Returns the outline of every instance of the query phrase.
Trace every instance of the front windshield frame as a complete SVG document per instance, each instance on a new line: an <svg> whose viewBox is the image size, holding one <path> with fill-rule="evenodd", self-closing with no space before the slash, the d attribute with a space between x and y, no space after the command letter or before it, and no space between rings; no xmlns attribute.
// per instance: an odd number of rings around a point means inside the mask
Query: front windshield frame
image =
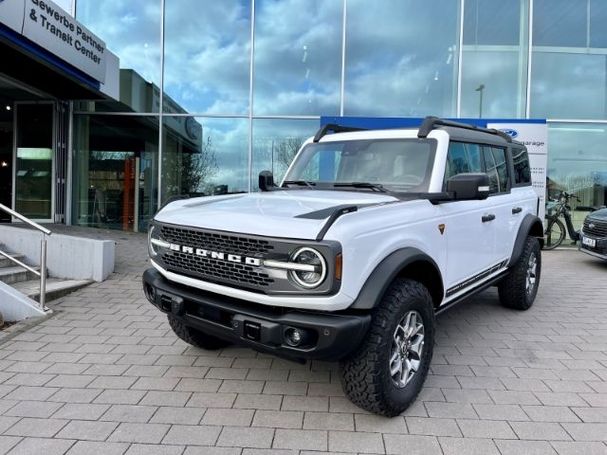
<svg viewBox="0 0 607 455"><path fill-rule="evenodd" d="M312 187L316 189L333 190L373 191L373 186L390 192L401 193L428 193L438 144L437 140L433 138L382 138L380 139L369 139L334 141L308 143L296 156L281 183L283 189L294 189L284 182L293 182L298 183L295 188L304 189ZM382 181L369 175L368 178L340 179L337 174L332 179L320 178L312 178L304 172L306 168L313 159L321 153L343 154L347 148L351 150L358 147L358 151L369 148L374 143L401 143L408 142L414 143L418 148L421 143L427 146L427 159L420 162L426 165L422 176L420 171L416 174L408 174L411 179L416 175L419 179L414 182L394 181ZM348 183L366 183L371 185L366 187L356 186L347 186ZM336 162L334 166L340 166Z"/></svg>

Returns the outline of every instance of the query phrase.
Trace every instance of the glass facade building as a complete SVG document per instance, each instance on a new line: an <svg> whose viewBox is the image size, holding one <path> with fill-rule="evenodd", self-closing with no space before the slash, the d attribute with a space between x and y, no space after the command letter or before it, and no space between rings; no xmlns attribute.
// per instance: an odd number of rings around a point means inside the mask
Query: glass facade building
<svg viewBox="0 0 607 455"><path fill-rule="evenodd" d="M256 190L258 172L269 168L280 178L299 145L318 128L320 115L415 117L434 115L453 118L548 118L548 191L564 189L578 194L584 206L602 206L607 200L607 22L607 1L598 0L436 0L429 2L406 0L237 0L75 0L76 19L106 41L107 47L120 58L120 101L77 102L73 104L71 211L71 223L141 231L158 206L173 197ZM585 214L578 213L577 225Z"/></svg>

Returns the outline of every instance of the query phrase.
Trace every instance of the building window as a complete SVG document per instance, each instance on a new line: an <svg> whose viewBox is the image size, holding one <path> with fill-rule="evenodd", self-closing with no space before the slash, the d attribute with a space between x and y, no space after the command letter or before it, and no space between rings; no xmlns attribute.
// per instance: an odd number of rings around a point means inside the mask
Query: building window
<svg viewBox="0 0 607 455"><path fill-rule="evenodd" d="M344 109L346 115L385 116L423 116L428 115L455 116L456 99L459 16L459 2L451 0L437 0L430 2L391 0L372 2L361 0L348 0L347 7L345 89Z"/></svg>

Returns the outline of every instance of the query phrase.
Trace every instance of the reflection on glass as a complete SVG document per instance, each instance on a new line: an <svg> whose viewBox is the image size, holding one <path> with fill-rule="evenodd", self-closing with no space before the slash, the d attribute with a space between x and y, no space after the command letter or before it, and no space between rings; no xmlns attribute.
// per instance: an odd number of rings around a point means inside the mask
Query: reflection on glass
<svg viewBox="0 0 607 455"><path fill-rule="evenodd" d="M157 119L149 117L121 117L76 115L75 121L73 180L73 223L79 225L134 231L146 231L149 220L157 209L157 188L158 124Z"/></svg>
<svg viewBox="0 0 607 455"><path fill-rule="evenodd" d="M279 114L286 115L326 115L339 113L342 35L342 12L343 2L339 0L257 0L255 4L255 49L254 114L259 115Z"/></svg>
<svg viewBox="0 0 607 455"><path fill-rule="evenodd" d="M534 51L531 87L531 117L565 119L602 119L606 116L607 55L602 54L544 52Z"/></svg>
<svg viewBox="0 0 607 455"><path fill-rule="evenodd" d="M77 19L103 40L105 41L107 48L117 55L120 61L120 100L124 105L105 102L78 103L77 110L88 111L92 110L101 111L132 110L138 112L158 112L158 90L160 78L160 27L161 13L160 0L131 0L127 2L118 0L77 0Z"/></svg>
<svg viewBox="0 0 607 455"><path fill-rule="evenodd" d="M201 196L246 191L248 187L248 121L244 119L211 119L196 117L169 117L164 117L162 181L161 183L163 203L171 198L179 196Z"/></svg>
<svg viewBox="0 0 607 455"><path fill-rule="evenodd" d="M284 176L288 167L303 143L319 129L319 120L253 120L253 166L252 177L253 189L258 189L258 175L263 170L269 170L273 172L275 181L279 182Z"/></svg>
<svg viewBox="0 0 607 455"><path fill-rule="evenodd" d="M250 52L250 0L226 0L210 2L201 2L197 0L165 0L165 65L164 84L165 94L190 113L242 114L248 113ZM165 111L171 112L170 106L165 105Z"/></svg>
<svg viewBox="0 0 607 455"><path fill-rule="evenodd" d="M576 228L580 227L587 212L583 210L584 206L596 207L607 204L607 154L605 147L607 140L607 130L605 124L582 124L550 123L548 141L550 149L548 156L548 170L547 189L549 197L556 197L559 191L563 190L575 194L580 198L582 202L572 201L574 224Z"/></svg>
<svg viewBox="0 0 607 455"><path fill-rule="evenodd" d="M527 69L527 28L528 0L520 0L505 2L499 0L466 0L464 27L464 45L462 61L461 109L461 117L524 117Z"/></svg>
<svg viewBox="0 0 607 455"><path fill-rule="evenodd" d="M588 8L589 0L534 0L533 29L533 46L550 46L583 47L587 46L587 36Z"/></svg>
<svg viewBox="0 0 607 455"><path fill-rule="evenodd" d="M16 198L15 202L17 211L26 216L35 219L51 219L52 202L51 198L52 180L52 148L29 148L17 147L17 154L16 183Z"/></svg>
<svg viewBox="0 0 607 455"><path fill-rule="evenodd" d="M423 116L428 115L455 116L459 2L448 0L436 0L428 3L410 0L390 0L379 2L370 2L362 0L349 0L347 8L345 98L345 115L386 115Z"/></svg>

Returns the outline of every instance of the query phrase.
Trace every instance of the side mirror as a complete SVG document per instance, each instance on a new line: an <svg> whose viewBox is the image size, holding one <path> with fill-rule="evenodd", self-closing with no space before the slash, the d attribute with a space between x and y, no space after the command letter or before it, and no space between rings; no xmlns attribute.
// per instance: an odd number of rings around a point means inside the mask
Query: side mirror
<svg viewBox="0 0 607 455"><path fill-rule="evenodd" d="M454 194L454 200L482 200L487 198L490 192L490 183L489 176L484 173L461 173L452 177L447 180L447 191Z"/></svg>
<svg viewBox="0 0 607 455"><path fill-rule="evenodd" d="M266 191L272 191L275 187L272 171L265 170L260 172L259 176L258 185L260 190L265 192Z"/></svg>

